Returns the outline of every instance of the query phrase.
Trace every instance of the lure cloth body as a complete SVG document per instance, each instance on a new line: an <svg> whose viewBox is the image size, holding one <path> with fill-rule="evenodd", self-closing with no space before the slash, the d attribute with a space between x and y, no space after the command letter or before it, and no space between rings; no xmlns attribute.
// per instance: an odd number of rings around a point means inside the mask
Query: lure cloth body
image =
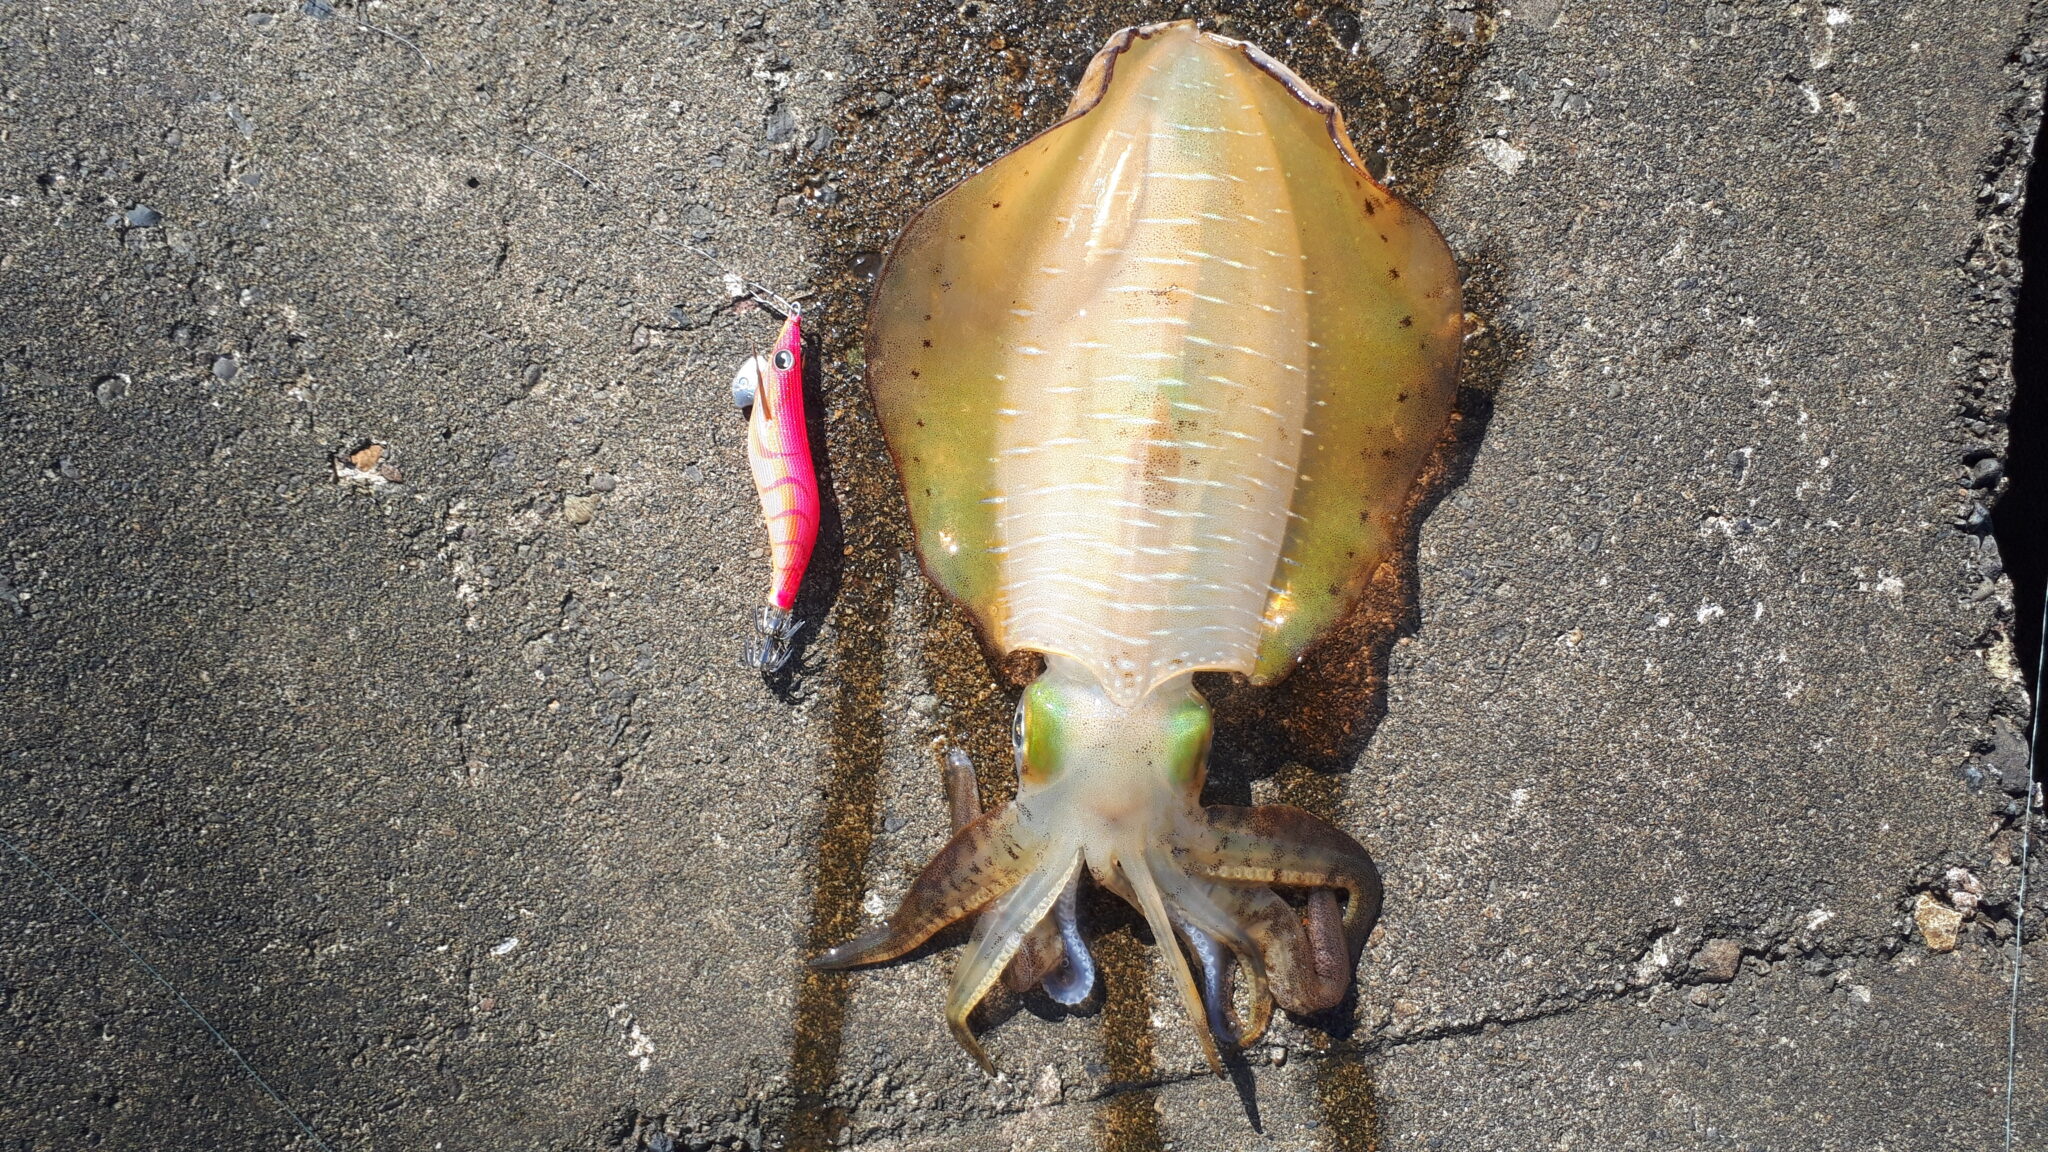
<svg viewBox="0 0 2048 1152"><path fill-rule="evenodd" d="M1299 810L1201 808L1210 713L1191 681L1203 669L1277 681L1356 600L1374 569L1392 555L1413 484L1450 414L1463 319L1454 260L1430 221L1371 180L1332 105L1259 49L1178 23L1123 30L1093 60L1066 119L936 200L906 228L878 282L868 334L869 379L929 573L972 613L992 648L1041 652L1048 666L1019 704L1019 800L962 829L880 933L828 955L827 963L858 963L900 953L950 918L983 911L948 1013L973 1052L964 1016L1011 960L1057 975L1074 939L1063 893L1081 865L1148 915L1193 1011L1226 1043L1262 1028L1270 997L1304 1011L1340 1000L1379 899L1378 875L1355 840ZM1256 1020L1248 1031L1233 1021L1232 969L1249 976ZM1300 910L1273 886L1312 893Z"/></svg>
<svg viewBox="0 0 2048 1152"><path fill-rule="evenodd" d="M747 444L749 462L770 540L771 585L756 622L757 635L747 650L747 663L766 672L777 671L788 658L791 642L800 624L794 617L796 599L815 544L820 522L820 501L808 438L803 397L803 339L800 314L790 313L769 352L750 357L737 372L732 385L734 402L749 410Z"/></svg>

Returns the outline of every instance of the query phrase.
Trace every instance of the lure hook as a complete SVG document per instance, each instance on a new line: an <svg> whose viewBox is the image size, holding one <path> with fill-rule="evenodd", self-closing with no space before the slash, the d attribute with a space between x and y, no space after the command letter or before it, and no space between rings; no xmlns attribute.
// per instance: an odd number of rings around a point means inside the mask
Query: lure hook
<svg viewBox="0 0 2048 1152"><path fill-rule="evenodd" d="M756 619L757 636L748 641L744 654L744 664L766 675L779 671L788 661L793 649L794 638L805 622L794 617L794 612L768 604L761 608Z"/></svg>

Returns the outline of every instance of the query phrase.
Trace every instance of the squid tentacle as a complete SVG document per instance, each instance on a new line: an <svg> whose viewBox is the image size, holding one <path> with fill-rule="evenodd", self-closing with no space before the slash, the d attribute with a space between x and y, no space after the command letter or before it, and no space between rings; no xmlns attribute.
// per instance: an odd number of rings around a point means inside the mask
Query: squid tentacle
<svg viewBox="0 0 2048 1152"><path fill-rule="evenodd" d="M1012 992L1025 993L1042 981L1054 981L1069 950L1079 948L1086 962L1085 945L1080 944L1077 931L1067 930L1073 918L1074 893L1078 883L1078 871L1056 907L1065 909L1066 918L1059 926L1046 919L1031 927L1013 959L1003 971L1003 982ZM942 775L954 832L961 830L983 814L978 782L970 755L956 745L945 750ZM1079 1003L1092 986L1092 967L1087 983L1073 999L1059 1000L1069 1005ZM984 911L983 918L993 914Z"/></svg>
<svg viewBox="0 0 2048 1152"><path fill-rule="evenodd" d="M1334 893L1320 889L1310 896L1307 926L1295 909L1268 887L1219 886L1218 901L1256 943L1268 969L1272 998L1281 1009L1301 1016L1320 1012L1341 1003L1350 985L1351 964Z"/></svg>
<svg viewBox="0 0 2048 1152"><path fill-rule="evenodd" d="M1159 864L1147 858L1147 853L1119 859L1120 873L1127 882L1168 964L1189 1019L1198 1021L1207 1019L1208 1011L1186 956L1176 942L1177 934L1174 921L1167 909L1153 870ZM1219 1076L1226 1074L1215 1036L1208 1027L1197 1027L1197 1037L1207 1062Z"/></svg>
<svg viewBox="0 0 2048 1152"><path fill-rule="evenodd" d="M836 969L891 960L913 949L945 927L977 911L1017 886L1036 867L1038 855L1021 839L1014 807L1007 806L979 817L957 832L927 865L885 924L848 942L825 951L810 961L813 968Z"/></svg>
<svg viewBox="0 0 2048 1152"><path fill-rule="evenodd" d="M1002 981L1009 990L1018 994L1028 993L1059 970L1065 958L1065 947L1053 918L1049 915L1026 931L1014 956L1002 973Z"/></svg>
<svg viewBox="0 0 2048 1152"><path fill-rule="evenodd" d="M1092 954L1080 933L1077 909L1080 876L1078 870L1058 900L1049 921L1055 925L1061 947L1063 963L1048 971L1043 978L1043 988L1054 1001L1070 1007L1083 1003L1094 989L1096 970Z"/></svg>
<svg viewBox="0 0 2048 1152"><path fill-rule="evenodd" d="M1200 875L1235 884L1256 883L1308 888L1342 888L1348 895L1341 923L1350 963L1355 963L1380 912L1383 890L1376 865L1355 839L1313 814L1284 804L1249 808L1217 804L1206 809L1212 840L1189 854Z"/></svg>
<svg viewBox="0 0 2048 1152"><path fill-rule="evenodd" d="M1220 1021L1225 1025L1216 1031L1220 1041L1233 1048L1254 1042L1263 1035L1270 1022L1272 1002L1269 987L1268 966L1260 945L1247 933L1245 923L1228 908L1230 894L1223 886L1212 884L1175 869L1162 875L1161 881L1173 903L1183 927L1206 937L1209 944L1228 951L1216 951L1214 965L1203 957L1213 987L1207 991L1212 1029ZM1248 1027L1237 1022L1231 976L1234 968L1241 965L1249 978L1248 998L1253 1015ZM1202 956L1202 945L1195 945L1198 956Z"/></svg>
<svg viewBox="0 0 2048 1152"><path fill-rule="evenodd" d="M1238 1049L1247 1041L1241 1039L1241 1029L1236 1025L1233 1004L1233 982L1235 959L1222 943L1182 920L1179 926L1197 961L1208 1029L1228 1049Z"/></svg>
<svg viewBox="0 0 2048 1152"><path fill-rule="evenodd" d="M990 1075L995 1073L994 1065L972 1032L968 1019L973 1009L995 984L1032 929L1045 917L1081 864L1077 848L1067 847L1052 852L981 920L956 971L945 1012L949 1026L958 1041Z"/></svg>

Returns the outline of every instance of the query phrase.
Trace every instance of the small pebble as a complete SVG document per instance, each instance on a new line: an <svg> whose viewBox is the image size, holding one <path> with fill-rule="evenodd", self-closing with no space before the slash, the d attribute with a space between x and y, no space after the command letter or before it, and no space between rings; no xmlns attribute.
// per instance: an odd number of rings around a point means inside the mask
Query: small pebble
<svg viewBox="0 0 2048 1152"><path fill-rule="evenodd" d="M94 394L97 401L102 407L110 407L128 396L133 379L125 374L116 373L105 376L95 383Z"/></svg>
<svg viewBox="0 0 2048 1152"><path fill-rule="evenodd" d="M2004 476L2004 467L2002 461L1994 457L1987 457L1969 466L1969 486L1973 488L1989 488L1995 486Z"/></svg>
<svg viewBox="0 0 2048 1152"><path fill-rule="evenodd" d="M1930 894L1923 893L1917 898L1914 909L1914 921L1930 951L1944 953L1954 951L1959 943L1963 914Z"/></svg>
<svg viewBox="0 0 2048 1152"><path fill-rule="evenodd" d="M1063 1090L1063 1082L1056 1066L1048 1063L1042 1069L1032 1088L1031 1101L1034 1105L1045 1106L1057 1103L1061 1098Z"/></svg>
<svg viewBox="0 0 2048 1152"><path fill-rule="evenodd" d="M1476 147L1482 156L1506 175L1513 176L1522 168L1527 159L1527 153L1502 140L1489 137L1479 141Z"/></svg>
<svg viewBox="0 0 2048 1152"><path fill-rule="evenodd" d="M134 228L155 228L162 223L163 217L159 212L147 206L137 205L124 214L127 225Z"/></svg>
<svg viewBox="0 0 2048 1152"><path fill-rule="evenodd" d="M577 495L563 498L563 518L572 525L588 525L593 519L598 503L597 497Z"/></svg>
<svg viewBox="0 0 2048 1152"><path fill-rule="evenodd" d="M1694 972L1704 981L1715 983L1727 983L1734 979L1740 968L1742 952L1739 942L1731 939L1720 938L1706 941L1694 955L1691 962Z"/></svg>
<svg viewBox="0 0 2048 1152"><path fill-rule="evenodd" d="M1994 579L2004 573L2002 555L1995 538L1988 535L1982 538L1979 551L1978 567L1983 576Z"/></svg>
<svg viewBox="0 0 2048 1152"><path fill-rule="evenodd" d="M935 695L927 694L921 694L914 697L909 704L913 711L921 715L930 715L938 709L939 701Z"/></svg>
<svg viewBox="0 0 2048 1152"><path fill-rule="evenodd" d="M1362 39L1362 28L1357 15L1341 7L1333 7L1324 12L1323 21L1338 44L1348 51L1355 49Z"/></svg>
<svg viewBox="0 0 2048 1152"><path fill-rule="evenodd" d="M675 1145L673 1138L665 1132L656 1131L646 1135L644 1142L649 1152L673 1152Z"/></svg>
<svg viewBox="0 0 2048 1152"><path fill-rule="evenodd" d="M615 490L617 482L615 477L610 473L600 472L592 475L589 479L589 487L593 492L606 493Z"/></svg>
<svg viewBox="0 0 2048 1152"><path fill-rule="evenodd" d="M232 381L239 375L239 366L236 360L230 356L220 356L214 361L211 369L214 376L223 381Z"/></svg>
<svg viewBox="0 0 2048 1152"><path fill-rule="evenodd" d="M700 465L692 464L685 468L683 475L686 481L693 484L701 483L705 478Z"/></svg>

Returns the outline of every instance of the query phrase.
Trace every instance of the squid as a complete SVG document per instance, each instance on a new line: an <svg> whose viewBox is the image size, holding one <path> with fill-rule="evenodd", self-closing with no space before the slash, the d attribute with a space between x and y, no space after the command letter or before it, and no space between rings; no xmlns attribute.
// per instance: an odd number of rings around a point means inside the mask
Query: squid
<svg viewBox="0 0 2048 1152"><path fill-rule="evenodd" d="M1416 482L1450 417L1464 323L1456 263L1433 223L1371 178L1333 104L1259 48L1178 22L1123 29L1092 60L1064 119L927 205L903 231L878 277L865 337L869 384L928 576L969 613L992 654L1036 653L1043 666L1014 713L1015 800L981 813L969 765L951 766L957 829L880 926L813 959L828 970L899 958L954 922L975 918L944 1012L954 1037L987 1072L995 1071L968 1018L999 980L1078 1003L1095 981L1075 898L1083 873L1143 913L1211 1067L1264 1032L1275 1007L1305 1015L1341 1004L1382 900L1377 867L1354 837L1298 807L1202 804L1213 719L1195 673L1235 673L1259 685L1279 681L1352 606L1404 537Z"/></svg>

